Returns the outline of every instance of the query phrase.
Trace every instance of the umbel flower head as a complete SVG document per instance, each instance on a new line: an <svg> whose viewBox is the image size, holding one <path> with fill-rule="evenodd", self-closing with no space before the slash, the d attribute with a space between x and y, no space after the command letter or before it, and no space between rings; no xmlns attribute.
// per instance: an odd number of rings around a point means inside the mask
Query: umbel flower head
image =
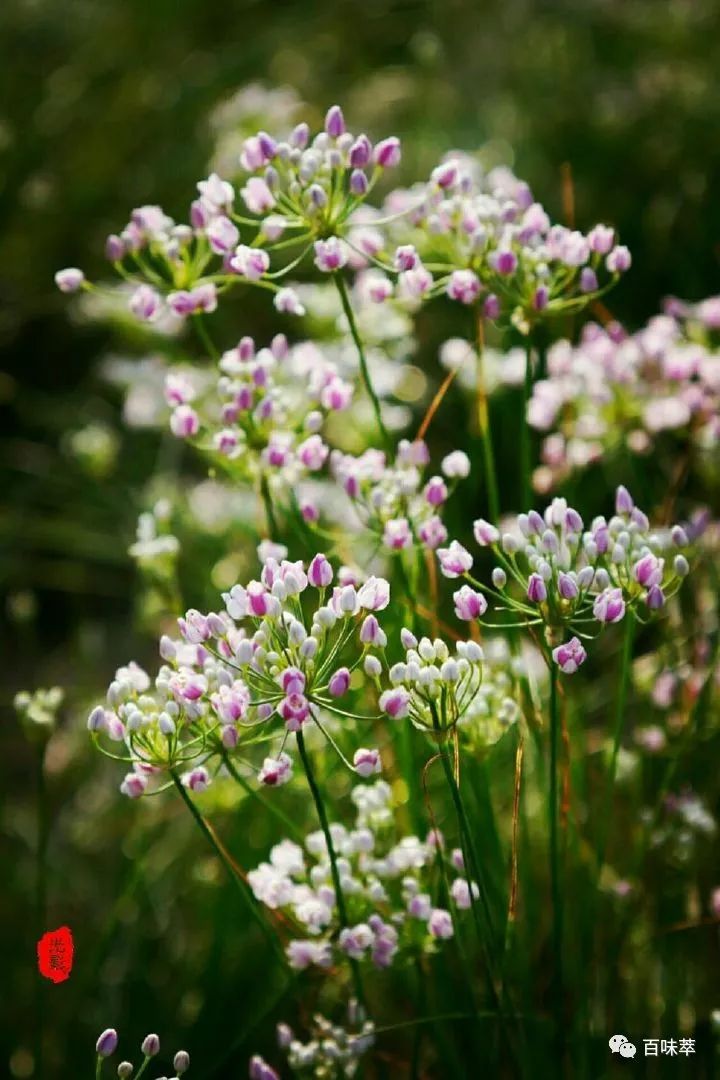
<svg viewBox="0 0 720 1080"><path fill-rule="evenodd" d="M160 651L164 662L154 681L134 662L119 670L108 691L106 705L94 708L87 723L98 745L101 736L126 745L131 768L120 789L132 798L145 794L152 777L183 769L183 782L193 791L203 791L211 781L211 762L237 747L278 739L279 751L265 760L259 779L272 787L290 779L291 759L285 752L286 737L314 720L321 727L320 710L347 716L340 702L350 691L354 672L379 671L380 663L372 650L383 648L387 640L377 617L389 604L390 588L384 579L351 580L347 571L339 579L325 555L317 554L307 565L286 560L284 548L264 559L259 579L236 585L223 595L225 610L205 614L192 609L179 621L180 639L161 638ZM351 768L364 777L380 768L377 751L360 749Z"/></svg>
<svg viewBox="0 0 720 1080"><path fill-rule="evenodd" d="M352 400L353 386L341 377L337 365L328 359L316 345L306 342L291 347L283 334L274 337L269 347L257 349L252 338L244 336L236 347L225 352L220 359L217 383L209 392L198 394L191 377L171 372L166 378L165 397L171 409L170 426L176 437L190 439L234 477L253 480L263 474L295 484L302 476L318 472L325 464L329 451L320 434L326 415L347 409Z"/></svg>
<svg viewBox="0 0 720 1080"><path fill-rule="evenodd" d="M244 178L239 189L215 173L197 183L197 196L190 206L188 223L178 224L158 205L136 207L124 228L106 239L106 256L132 288L128 301L130 311L140 322L157 323L169 311L182 320L215 312L223 292L236 281L254 284L272 292L276 309L283 314L302 315L305 311L295 290L282 284L281 279L308 256L321 273L332 274L347 264L350 250L342 236L350 219L382 174L400 162L400 141L393 135L373 145L365 133L355 136L347 130L341 109L334 105L327 113L324 130L312 137L306 123L299 123L284 141L261 131L244 141L239 162ZM78 268L66 268L56 274L57 287L66 294L92 287ZM279 252L284 264L272 270L272 259Z"/></svg>
<svg viewBox="0 0 720 1080"><path fill-rule="evenodd" d="M291 966L297 970L313 966L327 968L345 957L387 969L403 952L420 949L433 952L441 941L454 936L452 913L438 904L436 871L438 858L454 876L450 889L451 902L457 911L469 910L478 886L465 879L461 852L444 853L441 839L435 832L425 840L413 835L401 836L391 808L391 789L383 780L353 789L352 796L358 811L354 829L335 823L329 825L350 925L340 925L326 841L321 831L308 834L302 847L286 838L272 848L269 859L247 875L256 898L270 908L284 910L307 935L290 941L286 949Z"/></svg>
<svg viewBox="0 0 720 1080"><path fill-rule="evenodd" d="M363 524L389 551L400 551L417 546L432 550L447 539L447 532L441 518L442 509L458 481L469 474L471 463L463 451L456 451L447 455L441 463L441 475L426 476L430 460L428 447L423 440L400 440L394 463L389 467L384 452L372 448L357 456L333 451L330 461L333 474L351 500Z"/></svg>
<svg viewBox="0 0 720 1080"><path fill-rule="evenodd" d="M416 727L433 732L436 738L446 738L447 732L455 727L465 714L476 696L482 681L483 650L474 640L455 642L454 653L443 640L424 637L419 640L405 627L400 634L406 659L391 666L387 675L391 685L380 697L380 707L392 720L408 717Z"/></svg>
<svg viewBox="0 0 720 1080"><path fill-rule="evenodd" d="M572 473L625 448L636 454L648 454L663 435L691 446L695 453L714 449L720 435L720 357L704 326L698 329L697 321L686 322L677 313L657 316L638 332L629 336L618 324L585 326L578 346L559 340L547 351L548 378L536 381L526 414L529 424L545 435L542 448L543 464L536 474L536 485L546 490Z"/></svg>
<svg viewBox="0 0 720 1080"><path fill-rule="evenodd" d="M451 577L464 576L483 594L497 600L496 609L514 611L524 626L545 626L554 661L567 674L575 673L587 657L582 641L596 636L606 625L622 621L629 609L641 621L664 607L690 569L682 550L689 542L682 526L652 531L647 518L624 487L617 488L615 513L609 520L597 516L587 529L579 513L562 498L554 499L543 515L534 510L518 516L511 528L501 534L497 527L482 519L474 522L474 534L478 545L491 548L499 562L492 572L492 586L483 586L469 575L474 559L457 541L452 555L438 551L442 572ZM573 635L567 642L562 639L569 630Z"/></svg>
<svg viewBox="0 0 720 1080"><path fill-rule="evenodd" d="M510 319L522 333L528 334L533 326L548 316L580 310L609 288L632 264L628 249L617 244L614 229L598 224L586 234L551 222L546 210L534 200L529 187L508 169L500 166L485 174L475 158L453 151L434 169L428 183L390 194L385 205L398 245L391 261L398 274L398 292L420 300L444 291L453 300L466 305L479 305L487 319Z"/></svg>
<svg viewBox="0 0 720 1080"><path fill-rule="evenodd" d="M311 1038L306 1042L302 1042L287 1023L279 1023L276 1030L278 1047L286 1055L289 1068L296 1074L318 1077L352 1077L356 1074L361 1058L373 1047L375 1040L375 1025L371 1020L365 1019L364 1009L352 998L348 1005L345 1026L336 1024L319 1014L313 1016L310 1032ZM279 1074L258 1055L254 1055L249 1062L249 1080L279 1080Z"/></svg>

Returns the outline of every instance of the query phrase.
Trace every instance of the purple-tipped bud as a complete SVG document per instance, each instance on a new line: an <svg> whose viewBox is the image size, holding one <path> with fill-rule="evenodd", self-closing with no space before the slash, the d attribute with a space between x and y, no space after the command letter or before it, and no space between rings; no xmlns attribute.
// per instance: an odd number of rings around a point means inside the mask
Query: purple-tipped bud
<svg viewBox="0 0 720 1080"><path fill-rule="evenodd" d="M346 130L344 116L340 105L332 105L327 113L325 120L325 132L332 138L337 138L343 134Z"/></svg>
<svg viewBox="0 0 720 1080"><path fill-rule="evenodd" d="M118 1035L116 1029L106 1029L99 1037L96 1043L96 1051L97 1055L104 1058L110 1056L115 1052L118 1042Z"/></svg>
<svg viewBox="0 0 720 1080"><path fill-rule="evenodd" d="M107 237L105 245L105 253L106 257L109 261L114 262L122 260L125 254L125 244L121 237L115 234L112 234Z"/></svg>
<svg viewBox="0 0 720 1080"><path fill-rule="evenodd" d="M349 163L352 168L357 169L363 169L369 164L372 154L372 148L369 138L364 134L360 134L351 147L349 155Z"/></svg>
<svg viewBox="0 0 720 1080"><path fill-rule="evenodd" d="M493 320L499 318L501 311L500 301L497 295L490 293L485 299L483 303L483 313L486 318Z"/></svg>
<svg viewBox="0 0 720 1080"><path fill-rule="evenodd" d="M72 293L78 291L83 284L85 279L83 271L75 267L71 267L60 270L54 276L55 283L59 290L65 293Z"/></svg>
<svg viewBox="0 0 720 1080"><path fill-rule="evenodd" d="M662 589L659 585L655 584L649 588L646 599L647 606L652 610L657 610L661 608L665 605L666 599Z"/></svg>
<svg viewBox="0 0 720 1080"><path fill-rule="evenodd" d="M618 245L610 251L606 259L606 265L609 272L614 273L624 273L630 268L632 259L630 252L626 246L622 245Z"/></svg>
<svg viewBox="0 0 720 1080"><path fill-rule="evenodd" d="M549 300L549 288L545 285L539 285L536 289L533 297L532 306L538 312L543 310L547 307Z"/></svg>
<svg viewBox="0 0 720 1080"><path fill-rule="evenodd" d="M181 1050L175 1054L173 1061L173 1067L177 1075L180 1075L188 1070L190 1065L190 1057L187 1051Z"/></svg>
<svg viewBox="0 0 720 1080"><path fill-rule="evenodd" d="M558 576L558 590L561 597L565 600L571 600L576 599L579 593L577 584L573 577L562 571Z"/></svg>
<svg viewBox="0 0 720 1080"><path fill-rule="evenodd" d="M615 508L617 514L624 514L632 512L634 508L634 502L629 492L624 486L620 485L616 491Z"/></svg>
<svg viewBox="0 0 720 1080"><path fill-rule="evenodd" d="M471 621L482 616L486 612L488 605L484 596L470 587L466 585L453 594L453 599L457 618L465 621Z"/></svg>
<svg viewBox="0 0 720 1080"><path fill-rule="evenodd" d="M250 1080L280 1080L279 1074L259 1055L255 1055L250 1059L249 1066L249 1076Z"/></svg>
<svg viewBox="0 0 720 1080"><path fill-rule="evenodd" d="M328 690L331 696L336 698L344 696L348 691L350 684L350 673L348 668L344 667L337 670L331 677L328 684Z"/></svg>
<svg viewBox="0 0 720 1080"><path fill-rule="evenodd" d="M303 122L296 125L291 134L289 140L292 147L302 150L307 146L309 140L310 130L307 123Z"/></svg>
<svg viewBox="0 0 720 1080"><path fill-rule="evenodd" d="M141 1045L141 1052L147 1057L152 1057L158 1055L160 1048L160 1044L159 1035L150 1032L144 1039Z"/></svg>
<svg viewBox="0 0 720 1080"><path fill-rule="evenodd" d="M555 662L565 674L571 674L575 673L585 660L587 654L582 644L577 637L573 637L570 641L559 646L553 650L552 655Z"/></svg>
<svg viewBox="0 0 720 1080"><path fill-rule="evenodd" d="M598 280L595 271L590 267L584 267L581 271L580 276L579 285L581 293L590 293L598 290Z"/></svg>
<svg viewBox="0 0 720 1080"><path fill-rule="evenodd" d="M367 193L368 187L368 181L364 172L360 169L355 169L351 174L349 182L349 190L354 196L361 197Z"/></svg>
<svg viewBox="0 0 720 1080"><path fill-rule="evenodd" d="M400 163L401 157L401 149L400 140L394 135L383 140L376 145L373 155L373 159L376 165L382 168L390 168L395 167Z"/></svg>
<svg viewBox="0 0 720 1080"><path fill-rule="evenodd" d="M353 763L355 770L361 777L366 778L374 774L381 772L382 766L380 755L377 749L360 748L355 753L353 759Z"/></svg>
<svg viewBox="0 0 720 1080"><path fill-rule="evenodd" d="M535 603L543 603L547 598L547 591L545 583L542 577L536 573L532 573L528 581L527 595L530 600Z"/></svg>
<svg viewBox="0 0 720 1080"><path fill-rule="evenodd" d="M324 588L330 585L333 579L333 573L332 566L324 555L319 552L312 560L308 569L308 580L313 587L318 588Z"/></svg>

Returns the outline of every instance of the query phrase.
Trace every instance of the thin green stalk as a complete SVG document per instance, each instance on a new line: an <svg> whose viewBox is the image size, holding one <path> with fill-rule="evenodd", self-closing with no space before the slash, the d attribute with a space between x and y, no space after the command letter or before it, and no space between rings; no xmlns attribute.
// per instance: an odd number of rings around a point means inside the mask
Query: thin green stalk
<svg viewBox="0 0 720 1080"><path fill-rule="evenodd" d="M491 428L490 424L489 407L484 368L484 340L482 326L482 318L478 323L477 348L478 361L477 376L477 412L482 451L489 512L491 521L495 522L499 521L500 509L498 487Z"/></svg>
<svg viewBox="0 0 720 1080"><path fill-rule="evenodd" d="M264 508L268 535L271 540L279 540L279 533L272 503L272 499L266 474L262 472L260 478L260 490Z"/></svg>
<svg viewBox="0 0 720 1080"><path fill-rule="evenodd" d="M348 321L350 331L358 353L361 373L364 385L372 404L376 419L377 425L386 448L390 449L391 443L389 435L382 418L380 401L372 384L364 348L358 329L349 297L346 284L341 272L337 272L333 275L340 298L344 313Z"/></svg>
<svg viewBox="0 0 720 1080"><path fill-rule="evenodd" d="M219 352L212 341L205 325L204 318L200 313L192 316L192 321L201 342L207 350L210 358L216 363L219 358Z"/></svg>
<svg viewBox="0 0 720 1080"><path fill-rule="evenodd" d="M100 1080L102 1071L103 1059L99 1054L96 1059L95 1080Z"/></svg>
<svg viewBox="0 0 720 1080"><path fill-rule="evenodd" d="M257 924L280 961L285 966L287 961L278 939L264 920L256 905L256 901L243 878L239 876L235 868L197 808L176 772L171 770L172 779L183 801L189 810L203 835L211 845L225 867L247 907L252 917Z"/></svg>
<svg viewBox="0 0 720 1080"><path fill-rule="evenodd" d="M551 659L550 666L550 779L548 806L549 816L549 844L553 926L553 992L556 1026L555 1034L558 1047L562 1051L563 1035L563 1024L562 1020L563 1008L563 915L560 879L558 822L559 808L559 777L558 773L559 755L560 725L558 693L558 667Z"/></svg>
<svg viewBox="0 0 720 1080"><path fill-rule="evenodd" d="M527 420L527 407L532 391L532 341L528 338L526 349L526 356L524 380L522 413L520 425L521 490L523 512L531 508L532 488L531 432Z"/></svg>
<svg viewBox="0 0 720 1080"><path fill-rule="evenodd" d="M600 824L600 830L597 854L597 867L598 881L603 869L612 810L612 799L627 699L636 622L632 609L628 609L625 616L619 687L616 708L612 752L607 775Z"/></svg>
<svg viewBox="0 0 720 1080"><path fill-rule="evenodd" d="M349 927L349 922L337 864L337 859L333 843L327 814L322 796L314 774L301 729L296 734L298 750L326 843L341 927L345 928ZM351 975L356 996L360 1004L366 1007L366 998L358 962L350 958Z"/></svg>
<svg viewBox="0 0 720 1080"><path fill-rule="evenodd" d="M47 851L49 832L49 820L47 810L47 796L45 778L45 752L46 744L44 740L37 749L36 768L37 845L36 852L36 916L37 936L38 940L46 930L47 894ZM38 1076L42 1076L44 1069L43 1023L45 986L43 978L38 974L36 978L35 1053L35 1066Z"/></svg>
<svg viewBox="0 0 720 1080"><path fill-rule="evenodd" d="M138 1072L133 1080L139 1080L145 1072L151 1060L151 1057L145 1056L143 1061Z"/></svg>

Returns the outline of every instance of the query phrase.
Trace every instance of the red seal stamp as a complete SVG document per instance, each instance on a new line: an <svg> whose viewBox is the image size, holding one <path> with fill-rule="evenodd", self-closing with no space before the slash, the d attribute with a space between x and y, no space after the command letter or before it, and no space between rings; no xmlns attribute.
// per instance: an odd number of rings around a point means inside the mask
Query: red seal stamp
<svg viewBox="0 0 720 1080"><path fill-rule="evenodd" d="M37 943L37 951L38 967L41 975L57 984L68 979L72 970L74 950L73 937L69 927L63 926L54 931L46 932Z"/></svg>

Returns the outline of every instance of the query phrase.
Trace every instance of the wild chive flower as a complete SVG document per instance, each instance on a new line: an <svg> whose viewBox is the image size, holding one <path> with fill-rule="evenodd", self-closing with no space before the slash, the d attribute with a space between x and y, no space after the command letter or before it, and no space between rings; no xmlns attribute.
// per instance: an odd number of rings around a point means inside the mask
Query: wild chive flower
<svg viewBox="0 0 720 1080"><path fill-rule="evenodd" d="M447 456L440 467L445 476L434 475L425 478L430 460L428 447L421 439L413 442L400 440L393 465L388 468L386 456L382 451L371 449L357 457L334 450L330 459L331 471L350 499L365 527L390 551L400 551L418 546L432 550L445 541L447 534L440 515L458 480L469 473L469 460L461 450Z"/></svg>
<svg viewBox="0 0 720 1080"><path fill-rule="evenodd" d="M483 303L487 319L508 318L525 335L545 316L579 310L610 287L632 264L628 249L616 245L613 229L598 225L587 234L552 223L545 209L534 200L527 185L501 166L484 175L477 162L460 152L452 152L437 166L426 184L390 194L384 208L397 222L390 230L398 242L395 258L388 261L399 273L398 291L415 296L431 296L445 290L450 298L464 304ZM432 261L432 274L422 265L424 257ZM404 253L413 251L412 264Z"/></svg>
<svg viewBox="0 0 720 1080"><path fill-rule="evenodd" d="M303 847L287 839L272 847L268 860L248 873L248 881L257 899L271 909L287 911L309 936L292 940L286 949L291 966L299 970L310 966L329 967L344 956L382 968L389 967L403 951L420 948L432 952L434 940L453 936L452 915L432 901L438 855L436 843L413 836L401 836L392 812L390 787L381 781L352 791L358 810L354 829L335 823L329 825L350 923L341 929L325 839L321 830L307 835ZM458 875L455 861L439 855L455 875L451 896L458 911L467 910L465 899L471 887L464 876Z"/></svg>
<svg viewBox="0 0 720 1080"><path fill-rule="evenodd" d="M643 329L630 337L615 323L603 329L593 323L585 327L577 347L564 340L551 345L547 356L548 376L535 383L527 412L528 423L545 436L542 448L542 465L536 474L536 488L547 490L572 472L627 448L635 454L647 454L662 436L682 439L697 452L712 450L720 434L720 360L706 331L675 316L655 316Z"/></svg>
<svg viewBox="0 0 720 1080"><path fill-rule="evenodd" d="M321 471L330 452L319 432L329 414L347 409L353 397L353 386L342 377L335 363L326 358L318 347L307 342L291 347L284 336L279 333L267 348L257 349L252 338L244 336L236 347L224 353L219 362L219 374L216 386L206 391L196 390L192 379L171 372L166 376L165 397L172 410L170 428L177 437L194 439L198 447L234 478L255 480L263 474L273 478L273 483L295 484L301 476Z"/></svg>
<svg viewBox="0 0 720 1080"><path fill-rule="evenodd" d="M401 636L406 651L404 660L394 664L389 668L388 677L391 687L383 693L380 699L380 707L392 719L402 719L407 715L416 727L439 734L455 727L468 710L481 684L483 651L475 641L458 641L453 652L442 639L417 638L405 628Z"/></svg>
<svg viewBox="0 0 720 1080"><path fill-rule="evenodd" d="M362 1057L371 1049L375 1041L375 1026L372 1021L366 1019L363 1009L352 999L347 1008L346 1026L335 1024L319 1014L313 1015L309 1041L303 1043L288 1024L277 1024L277 1041L279 1049L286 1054L288 1067L294 1074L321 1077L341 1076L352 1077L356 1074ZM279 1080L279 1074L266 1063L259 1055L255 1055L250 1062L249 1073L251 1080Z"/></svg>
<svg viewBox="0 0 720 1080"><path fill-rule="evenodd" d="M182 783L198 795L212 782L208 764L247 741L252 744L260 731L279 729L279 754L267 756L259 774L261 783L277 787L290 779L291 762L284 749L287 736L313 721L321 727L324 713L345 715L344 702L355 671L361 676L375 648L382 648L386 640L377 616L389 605L390 591L386 580L370 576L362 584L334 584L334 569L321 553L308 564L266 557L258 580L236 585L223 595L226 610L205 614L191 608L178 622L181 639L161 638L160 650L164 663L152 684L149 675L134 662L119 670L108 691L106 705L94 708L87 723L96 742L103 736L126 745L132 767L120 788L130 798L145 795L154 777L164 778L169 770L182 770ZM345 765L362 776L377 771L380 762L376 751L363 749L355 763Z"/></svg>
<svg viewBox="0 0 720 1080"><path fill-rule="evenodd" d="M481 519L474 523L474 534L479 546L492 548L499 561L492 573L492 587L482 587L464 570L470 584L501 601L503 609L517 613L521 625L544 625L554 660L566 674L573 674L587 657L581 640L595 636L603 626L621 621L630 607L639 619L662 607L677 590L690 568L682 549L689 543L683 527L654 531L626 488L617 488L615 514L608 520L598 516L587 529L579 513L563 499L555 498L543 515L534 510L518 516L512 529L500 534L496 527ZM574 634L568 642L562 639L567 630Z"/></svg>

